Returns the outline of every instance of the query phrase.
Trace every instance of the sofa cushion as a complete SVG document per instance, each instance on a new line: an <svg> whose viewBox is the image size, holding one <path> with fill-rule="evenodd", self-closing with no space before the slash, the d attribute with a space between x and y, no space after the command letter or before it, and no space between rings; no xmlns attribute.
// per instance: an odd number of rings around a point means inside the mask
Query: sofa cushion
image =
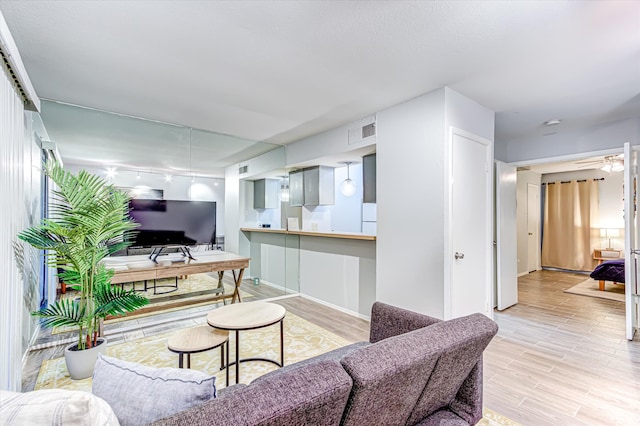
<svg viewBox="0 0 640 426"><path fill-rule="evenodd" d="M390 337L351 353L343 358L341 363L353 379L353 388L343 418L343 424L347 426L380 424L397 425L406 423L416 402L420 396L439 357L439 351L431 346L428 340L423 337L425 329L419 329L399 336Z"/></svg>
<svg viewBox="0 0 640 426"><path fill-rule="evenodd" d="M214 398L216 394L215 383L216 378L195 370L172 368L154 368L106 356L100 355L95 366L92 387L92 392L109 403L123 426L146 424Z"/></svg>
<svg viewBox="0 0 640 426"><path fill-rule="evenodd" d="M497 332L498 327L496 323L482 314L478 313L438 323L424 329L423 337L434 347L440 348L442 354L424 390L409 419L409 424L416 424L431 414L445 407L451 409L467 423L474 424L481 418L481 401L472 401L471 398L481 399L481 390L472 388L482 385L480 380L476 380L479 374L481 378L481 365L483 351ZM467 382L472 384L471 389L462 385L469 376L476 379ZM460 398L455 398L461 392Z"/></svg>
<svg viewBox="0 0 640 426"><path fill-rule="evenodd" d="M422 328L441 321L441 320L418 313L380 302L375 302L372 307L370 334L369 342L374 343L387 338L399 335Z"/></svg>
<svg viewBox="0 0 640 426"><path fill-rule="evenodd" d="M87 392L56 389L20 393L0 390L0 424L10 426L52 425L113 426L119 425L118 419L110 406L102 399Z"/></svg>
<svg viewBox="0 0 640 426"><path fill-rule="evenodd" d="M235 391L231 391L223 397L205 403L157 422L153 425L219 425L223 426L236 425L282 426L291 425L339 425L352 385L351 379L338 362L329 360L313 363L256 381ZM233 390L238 385L229 387Z"/></svg>
<svg viewBox="0 0 640 426"><path fill-rule="evenodd" d="M277 375L285 373L291 370L315 363L329 360L340 361L345 356L360 348L371 345L369 342L357 342L352 344L338 348L334 350L291 364L285 366L281 368L278 368L263 375L255 379L254 381L258 381L263 380L273 375Z"/></svg>

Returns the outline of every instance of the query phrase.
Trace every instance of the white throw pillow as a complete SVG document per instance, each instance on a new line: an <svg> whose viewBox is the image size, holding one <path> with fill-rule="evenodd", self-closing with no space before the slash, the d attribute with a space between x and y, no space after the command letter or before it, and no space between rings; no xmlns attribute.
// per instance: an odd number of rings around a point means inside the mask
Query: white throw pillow
<svg viewBox="0 0 640 426"><path fill-rule="evenodd" d="M216 397L215 377L195 370L174 368L155 368L106 356L99 355L94 371L92 387L93 394L102 398L110 404L118 419L123 426L147 424L207 401Z"/></svg>
<svg viewBox="0 0 640 426"><path fill-rule="evenodd" d="M57 426L88 426L118 426L119 422L111 407L102 399L87 392L58 389L51 389L20 393L0 390L0 424L14 426L42 426L46 425Z"/></svg>

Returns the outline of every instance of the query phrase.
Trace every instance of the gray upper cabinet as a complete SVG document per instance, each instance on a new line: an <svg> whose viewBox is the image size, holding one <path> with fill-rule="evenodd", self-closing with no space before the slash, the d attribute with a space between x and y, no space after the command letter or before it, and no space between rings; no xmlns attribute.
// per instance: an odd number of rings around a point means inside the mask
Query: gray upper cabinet
<svg viewBox="0 0 640 426"><path fill-rule="evenodd" d="M320 205L331 205L335 204L335 185L334 168L326 166L317 166L304 169L304 205L309 205L313 206Z"/></svg>
<svg viewBox="0 0 640 426"><path fill-rule="evenodd" d="M374 153L363 157L363 203L376 203L376 154Z"/></svg>
<svg viewBox="0 0 640 426"><path fill-rule="evenodd" d="M278 190L278 180L272 179L260 179L253 182L254 190L254 209L274 209L279 207Z"/></svg>
<svg viewBox="0 0 640 426"><path fill-rule="evenodd" d="M304 206L331 205L335 204L335 185L334 168L326 166L315 166L292 172L289 175L290 200L289 206Z"/></svg>
<svg viewBox="0 0 640 426"><path fill-rule="evenodd" d="M289 206L303 206L305 201L304 194L303 174L303 170L298 170L290 173L289 176L289 189L290 193Z"/></svg>

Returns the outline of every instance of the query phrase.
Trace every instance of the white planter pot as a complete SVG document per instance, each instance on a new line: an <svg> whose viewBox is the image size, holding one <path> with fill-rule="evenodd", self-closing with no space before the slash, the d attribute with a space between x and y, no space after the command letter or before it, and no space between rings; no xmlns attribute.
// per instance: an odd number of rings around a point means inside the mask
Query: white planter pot
<svg viewBox="0 0 640 426"><path fill-rule="evenodd" d="M77 347L77 342L65 348L65 358L67 369L70 375L71 379L77 380L87 378L93 376L94 367L99 353L106 354L107 342L106 338L97 338L97 345L89 349L81 350L70 350Z"/></svg>

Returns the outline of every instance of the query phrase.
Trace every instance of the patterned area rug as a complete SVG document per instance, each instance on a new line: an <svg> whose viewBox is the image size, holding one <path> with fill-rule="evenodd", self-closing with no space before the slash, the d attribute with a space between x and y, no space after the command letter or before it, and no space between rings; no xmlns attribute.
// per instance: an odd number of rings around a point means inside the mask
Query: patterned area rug
<svg viewBox="0 0 640 426"><path fill-rule="evenodd" d="M575 294L623 302L625 301L625 291L624 284L614 284L610 281L605 282L605 291L599 291L599 282L590 278L572 287L563 291L567 293Z"/></svg>
<svg viewBox="0 0 640 426"><path fill-rule="evenodd" d="M229 301L236 285L228 282L232 279L226 277L230 273L226 273L223 285L224 293L217 289L218 283L218 278L208 274L194 274L178 280L178 290L170 293L153 295L153 282L147 282L147 291L141 293L149 299L149 305L125 316L109 318L104 323L113 323L134 318L140 318L151 315L155 315L161 312L170 312L187 307L195 307L212 303L218 295L223 294L229 296ZM156 284L157 293L169 290L168 286L175 286L175 278L159 279ZM58 334L76 330L72 327L54 327L51 334ZM144 289L144 282L140 281L132 284L125 284L125 289L131 289L133 285L137 289ZM255 296L243 291L241 286L240 296L243 301ZM75 292L70 290L62 296L69 299L75 297Z"/></svg>
<svg viewBox="0 0 640 426"><path fill-rule="evenodd" d="M291 364L353 343L291 313L287 313L284 322L285 365ZM177 331L176 330L128 342L110 345L106 352L110 356L155 367L178 367L178 355L168 350L166 344L168 337ZM274 359L279 358L279 324L263 328L240 333L240 350L242 358L259 356ZM70 379L65 364L64 358L43 361L34 389L44 389L59 388L91 392L92 379L76 380ZM220 353L218 348L214 350L191 355L191 367L216 376L216 387L221 388L225 387L225 372L220 370ZM278 367L266 362L257 361L240 364L241 383L249 383L256 378ZM483 411L483 419L477 424L487 426L518 426L520 425L486 408ZM235 340L234 333L230 333L230 358L235 358ZM230 384L235 383L235 366L230 369Z"/></svg>

